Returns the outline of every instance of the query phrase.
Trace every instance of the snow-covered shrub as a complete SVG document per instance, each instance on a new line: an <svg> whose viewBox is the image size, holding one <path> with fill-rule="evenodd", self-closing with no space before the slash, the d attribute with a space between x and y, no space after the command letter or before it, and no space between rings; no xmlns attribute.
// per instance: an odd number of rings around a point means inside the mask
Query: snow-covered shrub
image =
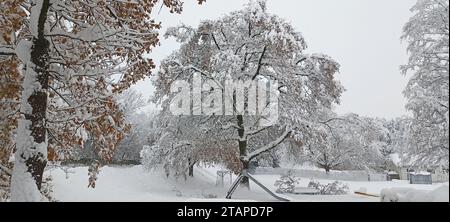
<svg viewBox="0 0 450 222"><path fill-rule="evenodd" d="M380 200L382 202L399 202L400 198L399 198L398 194L390 189L384 189L381 191L381 195Z"/></svg>
<svg viewBox="0 0 450 222"><path fill-rule="evenodd" d="M326 184L322 184L316 181L312 180L309 184L308 187L311 188L316 188L314 189L318 190L319 194L324 195L343 195L348 194L349 190L349 187L346 185L338 181L336 181L332 183Z"/></svg>
<svg viewBox="0 0 450 222"><path fill-rule="evenodd" d="M274 185L277 187L276 193L294 193L295 188L298 183L299 185L299 181L300 179L295 176L293 171L291 170L287 172L287 174L281 176L279 180L276 181Z"/></svg>

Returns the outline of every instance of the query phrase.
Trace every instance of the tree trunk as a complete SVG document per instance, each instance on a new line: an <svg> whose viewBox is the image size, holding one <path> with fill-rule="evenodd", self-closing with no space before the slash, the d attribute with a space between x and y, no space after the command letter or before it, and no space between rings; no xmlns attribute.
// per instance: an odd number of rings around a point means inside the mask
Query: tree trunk
<svg viewBox="0 0 450 222"><path fill-rule="evenodd" d="M189 161L188 176L190 177L194 177L194 168L195 162L191 162L190 158Z"/></svg>
<svg viewBox="0 0 450 222"><path fill-rule="evenodd" d="M49 74L49 43L44 36L44 29L49 7L49 0L41 0L36 3L41 4L40 11L31 13L39 13L37 32L32 41L31 52L31 61L24 61L26 68L23 84L23 91L21 99L21 110L22 116L19 122L17 142L17 150L15 156L15 163L12 177L11 188L11 197L12 201L41 201L42 199L40 192L44 170L47 163L47 144L46 118L48 94Z"/></svg>
<svg viewBox="0 0 450 222"><path fill-rule="evenodd" d="M194 177L194 165L191 165L189 168L189 170L188 174L190 177Z"/></svg>
<svg viewBox="0 0 450 222"><path fill-rule="evenodd" d="M247 171L248 173L249 167L249 161L244 160L247 154L247 140L244 138L245 134L244 124L244 120L242 115L238 115L237 117L239 129L238 132L240 138L239 143L239 147L240 157L242 165L242 171ZM240 185L243 187L250 189L249 177L243 177L243 178Z"/></svg>
<svg viewBox="0 0 450 222"><path fill-rule="evenodd" d="M272 167L275 168L280 168L281 167L279 161L275 159L272 161Z"/></svg>
<svg viewBox="0 0 450 222"><path fill-rule="evenodd" d="M241 187L242 187L246 188L250 190L250 186L249 179L248 177L243 177L241 181ZM241 170L248 172L249 168L249 164L250 165L248 161L243 161L242 159L241 163L242 161L243 169Z"/></svg>
<svg viewBox="0 0 450 222"><path fill-rule="evenodd" d="M328 157L324 152L323 156L323 160L325 161L322 161L326 164L322 164L324 169L325 169L325 170L328 175L331 169L331 166L329 165L331 165L328 160Z"/></svg>

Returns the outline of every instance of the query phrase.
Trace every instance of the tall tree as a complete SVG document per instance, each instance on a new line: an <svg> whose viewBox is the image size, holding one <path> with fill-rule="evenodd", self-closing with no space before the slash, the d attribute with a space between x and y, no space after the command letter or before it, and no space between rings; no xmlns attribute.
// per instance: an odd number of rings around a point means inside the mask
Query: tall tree
<svg viewBox="0 0 450 222"><path fill-rule="evenodd" d="M302 139L304 131L308 131L308 126L317 119L316 113L318 109L330 109L333 104L338 102L343 89L334 76L339 70L339 65L327 56L318 54L310 55L305 54L306 44L304 38L286 21L267 12L265 1L251 1L241 10L233 12L217 20L204 21L196 28L181 26L169 29L167 35L175 37L181 44L181 48L163 61L155 84L157 98L161 98L163 106L171 106L170 101L179 94L172 91L173 83L178 80L184 80L194 86L198 84L191 76L198 74L204 84L201 92L193 92L192 114L198 115L199 111L212 111L214 115L184 116L175 117L171 122L176 125L178 121L196 123L188 125L193 129L203 129L213 134L209 137L216 141L222 141L218 138L230 139L225 142L233 144L231 153L235 153L235 159L240 159L239 170L248 170L251 161L263 154L275 149L288 138ZM251 98L245 93L227 89L227 83L229 79L243 83L255 80L265 83L270 81L279 83L278 87L257 87L266 95L279 95L279 99L275 101ZM264 124L268 117L264 111L276 108L279 119L272 124ZM270 129L277 133L270 142L258 139L259 135ZM258 114L244 111L256 100L260 105ZM222 102L234 105L230 113L224 111ZM178 145L183 144L174 135L172 144ZM246 103L238 105L237 101L243 96ZM245 186L249 186L248 177L241 182ZM206 99L202 105L197 103L199 98ZM242 91L250 91L251 85Z"/></svg>
<svg viewBox="0 0 450 222"><path fill-rule="evenodd" d="M411 159L416 165L424 167L436 167L441 166L448 169L449 159L449 0L419 0L412 9L415 14L404 27L404 33L402 38L408 42L408 51L410 55L408 64L401 67L404 74L413 73L404 92L408 100L406 108L414 114L410 128L409 144L412 151Z"/></svg>
<svg viewBox="0 0 450 222"><path fill-rule="evenodd" d="M150 52L159 42L157 30L161 25L151 18L152 10L159 5L157 0L128 1L90 0L59 1L41 0L6 0L1 2L2 14L0 20L2 27L0 53L1 59L12 60L17 64L17 71L23 75L22 90L20 98L20 119L18 124L14 167L11 185L12 201L39 201L41 197L39 191L47 159L66 158L75 147L81 147L88 133L94 136L99 155L106 160L111 159L116 145L123 137L128 128L115 100L114 95L123 91L133 84L151 74L154 64L152 60L145 58L144 54ZM182 2L178 0L165 0L161 3L170 8L171 12L181 12Z"/></svg>

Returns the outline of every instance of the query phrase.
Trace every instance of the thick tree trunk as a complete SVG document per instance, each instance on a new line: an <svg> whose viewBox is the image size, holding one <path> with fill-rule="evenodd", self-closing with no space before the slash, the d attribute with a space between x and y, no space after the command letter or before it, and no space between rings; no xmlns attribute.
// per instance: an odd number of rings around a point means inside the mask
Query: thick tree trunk
<svg viewBox="0 0 450 222"><path fill-rule="evenodd" d="M246 187L244 188L250 189L250 187L249 178L247 177L243 177L243 179L241 181L241 187ZM249 162L247 161L242 161L243 169L241 170L248 172L249 168Z"/></svg>
<svg viewBox="0 0 450 222"><path fill-rule="evenodd" d="M40 192L44 170L47 163L47 143L46 118L48 94L49 74L49 42L45 39L44 30L47 14L49 7L49 0L36 1L36 8L40 6L40 11L34 12L39 14L37 25L37 32L33 39L31 49L31 61L24 61L26 66L23 88L21 107L22 117L19 122L17 142L17 148L11 186L12 201L40 201L41 197Z"/></svg>
<svg viewBox="0 0 450 222"><path fill-rule="evenodd" d="M195 162L191 162L190 158L189 161L188 176L190 177L194 177L194 168Z"/></svg>
<svg viewBox="0 0 450 222"><path fill-rule="evenodd" d="M247 171L248 173L249 167L249 161L245 160L246 155L248 154L247 147L247 140L244 138L245 134L244 124L244 120L242 115L238 115L237 117L238 125L240 129L238 131L239 137L241 138L239 141L239 147L240 157L242 165L242 171ZM243 177L243 178L240 185L243 187L250 189L249 177Z"/></svg>

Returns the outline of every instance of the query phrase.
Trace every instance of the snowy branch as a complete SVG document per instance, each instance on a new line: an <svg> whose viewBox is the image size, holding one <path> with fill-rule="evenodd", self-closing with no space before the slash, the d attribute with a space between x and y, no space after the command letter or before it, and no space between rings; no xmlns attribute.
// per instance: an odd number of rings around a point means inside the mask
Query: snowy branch
<svg viewBox="0 0 450 222"><path fill-rule="evenodd" d="M236 124L231 122L230 122L228 123L222 127L222 129L227 130L231 128L234 128L238 130L243 129Z"/></svg>
<svg viewBox="0 0 450 222"><path fill-rule="evenodd" d="M245 157L244 156L244 161L250 161L255 158L262 154L270 151L275 148L280 144L288 137L291 135L292 131L291 129L286 129L284 133L277 139L270 143L252 152Z"/></svg>
<svg viewBox="0 0 450 222"><path fill-rule="evenodd" d="M261 68L262 66L262 62L264 58L268 46L267 45L265 46L264 47L258 62L258 66L255 74L252 79L253 80L257 79L256 78L260 73Z"/></svg>
<svg viewBox="0 0 450 222"><path fill-rule="evenodd" d="M4 172L10 176L12 175L12 171L8 168L0 164L0 169Z"/></svg>
<svg viewBox="0 0 450 222"><path fill-rule="evenodd" d="M246 136L252 136L258 134L263 131L271 127L272 126L267 126L269 127L264 127L251 131L246 133Z"/></svg>
<svg viewBox="0 0 450 222"><path fill-rule="evenodd" d="M192 65L188 67L190 68L189 69L193 70L200 73L201 74L205 76L215 82L219 88L220 87L223 91L224 89L224 88L222 84L209 73L198 68Z"/></svg>
<svg viewBox="0 0 450 222"><path fill-rule="evenodd" d="M2 46L4 45L0 46L0 56L12 56L16 55L15 51L10 47L6 46Z"/></svg>

